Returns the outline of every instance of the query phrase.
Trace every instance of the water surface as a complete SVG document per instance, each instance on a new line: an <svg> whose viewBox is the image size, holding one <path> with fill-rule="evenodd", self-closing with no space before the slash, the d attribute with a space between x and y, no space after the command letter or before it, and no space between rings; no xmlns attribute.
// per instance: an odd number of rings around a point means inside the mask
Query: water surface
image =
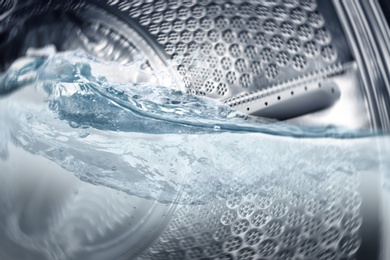
<svg viewBox="0 0 390 260"><path fill-rule="evenodd" d="M297 126L269 119L256 118L241 114L216 101L188 94L159 84L159 74L139 68L140 60L126 66L100 61L80 51L23 57L12 65L10 69L0 76L0 188L0 229L3 233L0 240L12 248L20 246L29 252L51 259L67 259L80 250L88 240L92 248L98 237L117 229L131 217L132 202L124 199L130 196L167 204L206 204L216 199L226 198L230 193L267 189L274 184L302 192L313 192L316 188L318 197L325 196L321 192L334 182L334 175L338 170L348 176L357 176L362 172L371 172L381 179L385 191L389 186L390 137L386 134L374 134L332 127ZM17 187L27 181L33 183L36 178L44 178L46 182L41 189L49 189L50 185L61 187L55 174L69 175L63 186L76 184L75 176L84 183L95 185L92 192L84 193L84 201L77 205L78 188L68 195L66 189L57 191L60 195L72 198L72 204L49 206L41 212L55 212L40 226L20 220L29 214L39 219L36 208L42 207L45 196L41 195L26 204L14 205L27 198L18 198ZM80 233L71 228L80 227L82 222L72 220L79 220L86 207L95 207L91 212L101 212L109 205L113 206L112 212L98 221L92 217L86 221L101 227L101 231ZM109 202L98 203L103 193ZM21 254L19 259L28 259L29 253ZM71 239L80 242L69 245Z"/></svg>

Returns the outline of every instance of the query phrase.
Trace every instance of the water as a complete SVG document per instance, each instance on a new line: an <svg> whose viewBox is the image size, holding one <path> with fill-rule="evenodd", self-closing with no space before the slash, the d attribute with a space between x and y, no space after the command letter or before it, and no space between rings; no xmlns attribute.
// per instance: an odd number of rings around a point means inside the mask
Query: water
<svg viewBox="0 0 390 260"><path fill-rule="evenodd" d="M187 94L159 84L159 74L139 69L139 61L123 66L98 60L80 51L23 57L0 77L0 177L2 181L0 201L0 230L4 230L0 240L10 247L24 248L25 252L41 252L40 257L51 259L63 259L77 256L86 240L91 244L91 251L96 250L94 243L110 230L117 234L120 225L131 220L133 201L128 201L127 196L140 198L148 203L155 201L168 205L204 205L212 201L228 198L232 193L268 190L270 186L282 186L286 189L315 193L320 197L325 197L325 190L334 182L334 172L342 172L347 179L356 177L363 172L375 174L384 190L389 189L390 151L390 135L351 131L334 127L302 127L267 119L255 118L241 114L213 100ZM62 205L46 210L57 212L48 221L52 229L46 232L41 232L46 223L26 231L20 222L30 210L11 203L18 200L15 190L19 184L29 180L34 183L34 171L47 171L41 178L46 178L47 185L61 186L53 175L71 173L84 183L94 184L93 192L84 193L78 188L73 189L70 195L74 204ZM89 207L91 200L96 208L90 212L113 206L112 213L99 220L93 217L86 219L85 234L69 230L65 225L74 226L74 219L79 220L82 207ZM26 207L45 207L40 200L47 201L40 195ZM110 198L108 202L97 203L97 198ZM68 243L71 239L78 241L79 245ZM18 259L29 258L22 252ZM101 230L94 230L92 226L99 226ZM69 183L76 182L69 178Z"/></svg>

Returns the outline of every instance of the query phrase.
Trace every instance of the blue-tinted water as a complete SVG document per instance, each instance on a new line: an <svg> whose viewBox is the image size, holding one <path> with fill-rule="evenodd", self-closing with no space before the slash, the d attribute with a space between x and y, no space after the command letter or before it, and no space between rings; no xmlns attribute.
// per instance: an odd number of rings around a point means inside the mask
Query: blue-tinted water
<svg viewBox="0 0 390 260"><path fill-rule="evenodd" d="M153 83L152 78L141 84L130 75L140 73L136 63L123 66L99 61L81 51L76 51L47 56L29 57L19 60L0 78L2 97L0 101L1 138L0 149L3 160L7 159L7 144L11 142L29 152L49 158L84 181L113 188L135 195L167 202L174 200L178 191L185 191L201 201L211 196L222 196L232 189L233 180L259 186L267 177L278 178L286 172L303 171L318 177L330 167L348 162L359 170L378 165L387 156L382 154L387 148L380 145L390 140L387 135L376 136L363 132L355 132L333 127L304 127L241 114L214 100L196 96Z"/></svg>
<svg viewBox="0 0 390 260"><path fill-rule="evenodd" d="M222 199L235 192L247 192L267 190L274 185L298 192L316 193L319 198L325 197L329 188L338 189L343 180L357 178L361 172L371 172L381 179L384 190L389 188L390 156L389 135L352 131L335 127L297 126L269 119L257 118L241 114L214 100L183 93L177 90L158 84L158 75L148 71L141 71L137 62L125 66L99 61L80 51L21 58L0 76L0 231L0 259L3 252L18 252L17 259L80 259L80 252L93 252L102 250L99 243L107 238L111 246L120 243L109 239L122 236L123 226L135 216L137 210L121 194L169 204L205 204L216 199ZM69 181L59 184L58 168L65 170L60 174L72 174L84 182L105 188L91 192L75 189L70 196L63 189L49 191L70 198L58 206L41 190L36 197L26 199L16 191L30 183L34 183L36 176L47 179L42 189L71 185ZM128 244L124 244L123 249L128 251ZM42 171L44 175L33 172Z"/></svg>

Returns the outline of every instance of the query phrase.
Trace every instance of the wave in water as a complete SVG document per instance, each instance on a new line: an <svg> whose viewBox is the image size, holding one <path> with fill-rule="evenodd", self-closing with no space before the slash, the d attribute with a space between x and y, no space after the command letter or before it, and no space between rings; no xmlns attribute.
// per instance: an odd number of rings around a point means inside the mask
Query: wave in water
<svg viewBox="0 0 390 260"><path fill-rule="evenodd" d="M289 191L295 196L302 194L312 194L325 205L329 196L350 185L353 191L359 184L361 172L381 173L384 177L384 186L389 188L390 148L388 135L374 135L331 127L299 127L276 121L243 115L213 100L187 94L159 85L159 75L139 68L142 61L123 66L97 60L79 51L21 58L6 72L0 76L0 207L0 259L4 251L18 256L14 259L113 259L112 255L137 250L136 230L146 231L143 217L157 214L160 210L150 210L154 207L168 208L180 203L186 205L213 203L235 195L268 194ZM65 175L69 172L84 182L95 185L84 186L70 178L59 178L56 174ZM163 210L159 219L167 218L167 212ZM29 184L44 182L36 187ZM77 187L73 192L68 186Z"/></svg>
<svg viewBox="0 0 390 260"><path fill-rule="evenodd" d="M27 57L14 64L0 79L1 84L0 119L2 123L0 153L4 159L7 154L7 142L11 140L15 144L30 152L50 159L82 180L93 184L106 186L145 198L168 202L177 201L179 192L188 194L192 202L201 203L216 196L225 196L234 189L234 182L254 186L278 179L288 179L291 174L308 174L319 179L330 168L347 163L358 169L379 165L378 146L372 144L388 141L388 136L371 136L367 133L355 132L332 127L299 127L272 120L252 117L241 114L213 100L188 94L156 84L159 75L140 70L137 62L125 66L99 61L80 51L76 51L36 57ZM184 196L180 196L180 202L187 203Z"/></svg>

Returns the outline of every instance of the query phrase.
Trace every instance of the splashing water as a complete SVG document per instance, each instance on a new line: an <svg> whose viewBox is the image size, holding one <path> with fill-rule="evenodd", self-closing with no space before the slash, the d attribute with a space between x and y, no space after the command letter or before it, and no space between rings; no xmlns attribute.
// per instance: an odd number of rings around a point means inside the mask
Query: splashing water
<svg viewBox="0 0 390 260"><path fill-rule="evenodd" d="M277 183L282 183L292 189L310 189L298 181L303 176L324 183L334 169L342 169L353 174L362 171L389 172L389 136L350 131L333 127L299 127L272 120L256 118L241 114L213 100L187 94L158 84L158 75L139 70L137 62L125 66L99 61L80 51L75 51L35 57L26 57L18 61L0 77L0 160L7 161L10 156L9 146L20 148L29 153L48 159L85 182L110 188L134 196L163 203L203 204L216 198L224 198L235 191L263 187ZM61 253L50 243L45 242L52 259L63 259L64 255L69 256L74 248L60 249ZM1 172L0 177L6 179L13 172ZM3 193L0 200L7 206L7 194ZM5 206L1 209L1 215L10 210Z"/></svg>
<svg viewBox="0 0 390 260"><path fill-rule="evenodd" d="M310 141L292 139L286 136L322 138L327 136L356 137L360 134L334 129L300 128L264 119L258 119L239 114L233 110L212 100L187 94L158 85L119 82L130 79L115 75L116 82L108 81L106 77L93 72L103 66L112 70L114 65L98 61L82 52L78 51L44 57L30 58L1 76L3 94L9 93L1 101L2 136L8 137L3 139L1 153L5 158L7 140L11 140L17 145L32 153L46 157L72 172L84 181L114 188L135 195L167 202L175 201L178 190L189 188L189 192L199 199L215 195L214 185L220 186L222 192L229 191L229 182L237 176L252 183L256 177L264 178L264 174L272 176L281 171L294 170L297 160L314 161L319 154L314 154L309 157L297 154L304 150L298 142L316 149L324 148L321 142L329 143L321 156L338 165L341 161L349 161L377 163L373 151L358 152L356 145L362 141L355 141L350 149L348 144L343 150L338 143L348 143L341 140L317 140L314 144ZM120 75L127 75L135 71L136 63L122 68ZM318 172L324 171L328 165L315 164ZM282 141L287 155L281 156L280 145ZM253 172L263 172L258 176L253 176ZM199 173L205 177L199 178Z"/></svg>

